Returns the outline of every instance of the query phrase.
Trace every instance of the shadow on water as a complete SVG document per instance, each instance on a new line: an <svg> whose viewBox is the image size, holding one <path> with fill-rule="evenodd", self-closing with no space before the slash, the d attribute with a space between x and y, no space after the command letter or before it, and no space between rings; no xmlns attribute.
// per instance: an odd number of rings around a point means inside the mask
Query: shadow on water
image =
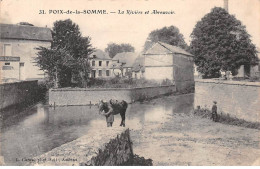
<svg viewBox="0 0 260 169"><path fill-rule="evenodd" d="M4 114L9 114L9 116L5 116L2 121L1 132L1 152L4 157L5 165L22 165L22 163L16 161L16 158L28 158L37 156L49 151L54 148L88 134L88 130L92 130L96 127L104 127L104 131L106 128L105 118L98 114L98 110L96 106L88 107L90 106L79 106L57 107L54 109L39 102L38 104L19 113L15 110L10 110ZM140 103L130 104L126 115L126 127L132 129L142 127L152 122L158 122L163 123L167 119L166 117L175 113L180 113L189 114L193 109L194 94L188 94L190 95L175 96L171 96L155 99L148 102ZM115 120L114 125L119 125L121 119L119 115L114 118Z"/></svg>

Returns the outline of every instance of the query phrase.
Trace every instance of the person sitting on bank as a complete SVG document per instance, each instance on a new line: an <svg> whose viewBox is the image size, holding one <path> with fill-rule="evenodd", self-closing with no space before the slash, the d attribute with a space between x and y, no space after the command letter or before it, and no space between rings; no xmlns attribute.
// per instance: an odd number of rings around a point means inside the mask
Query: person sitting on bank
<svg viewBox="0 0 260 169"><path fill-rule="evenodd" d="M214 105L213 103L212 110L212 118L214 122L217 122L218 118L217 111L217 102L215 101L213 101Z"/></svg>

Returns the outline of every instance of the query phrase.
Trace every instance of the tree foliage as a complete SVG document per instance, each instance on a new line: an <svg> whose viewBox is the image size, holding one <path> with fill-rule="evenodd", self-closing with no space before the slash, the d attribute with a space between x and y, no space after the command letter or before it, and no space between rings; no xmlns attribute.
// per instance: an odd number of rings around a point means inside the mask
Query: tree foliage
<svg viewBox="0 0 260 169"><path fill-rule="evenodd" d="M90 42L90 37L84 37L82 36L78 25L74 23L69 19L65 20L55 21L52 33L53 41L51 49L42 47L37 48L39 51L37 56L36 61L40 68L48 72L49 78L58 81L60 87L72 86L72 77L77 84L81 86L85 86L88 76L89 70L90 72L90 67L88 63L88 56L94 51Z"/></svg>
<svg viewBox="0 0 260 169"><path fill-rule="evenodd" d="M120 53L125 52L134 52L135 50L135 49L131 44L121 43L123 44L109 43L106 49L105 48L105 52L108 52L109 55L112 59L116 54Z"/></svg>
<svg viewBox="0 0 260 169"><path fill-rule="evenodd" d="M223 8L215 7L206 15L197 23L191 35L192 40L190 45L192 52L194 55L195 64L198 66L198 71L202 73L204 78L220 77L220 70L225 71L231 71L233 75L237 74L238 68L242 65L253 65L257 64L257 60L256 49L255 45L251 43L250 36L247 32L245 26L242 25L240 21L235 18L235 16L231 15Z"/></svg>
<svg viewBox="0 0 260 169"><path fill-rule="evenodd" d="M168 26L170 27L164 27L160 29L153 30L149 35L145 43L143 51L145 52L147 50L155 43L159 41L175 46L177 46L183 49L188 50L188 46L184 40L184 39L183 35L182 35L177 27L173 26Z"/></svg>

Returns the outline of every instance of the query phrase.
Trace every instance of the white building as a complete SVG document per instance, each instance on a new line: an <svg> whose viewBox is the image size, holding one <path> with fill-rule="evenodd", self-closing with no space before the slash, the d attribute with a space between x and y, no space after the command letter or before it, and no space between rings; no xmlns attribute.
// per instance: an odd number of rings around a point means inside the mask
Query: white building
<svg viewBox="0 0 260 169"><path fill-rule="evenodd" d="M168 80L172 81L176 86L177 90L182 90L186 88L194 86L194 67L193 55L178 47L170 45L165 43L160 42L156 42L150 49L148 49L144 55L145 77L145 79L150 80L155 80L159 82L161 82L167 79Z"/></svg>
<svg viewBox="0 0 260 169"><path fill-rule="evenodd" d="M22 80L43 79L44 77L44 73L36 64L34 59L37 55L38 51L34 49L40 46L49 48L51 46L52 38L51 30L49 28L37 27L29 25L20 25L4 24L0 24L0 64L1 68L0 69L1 81L5 82L9 80L16 81Z"/></svg>
<svg viewBox="0 0 260 169"><path fill-rule="evenodd" d="M113 77L112 70L112 60L107 53L106 53L99 49L96 50L96 51L91 54L90 59L90 65L92 70L91 71L90 77L95 78L109 78Z"/></svg>

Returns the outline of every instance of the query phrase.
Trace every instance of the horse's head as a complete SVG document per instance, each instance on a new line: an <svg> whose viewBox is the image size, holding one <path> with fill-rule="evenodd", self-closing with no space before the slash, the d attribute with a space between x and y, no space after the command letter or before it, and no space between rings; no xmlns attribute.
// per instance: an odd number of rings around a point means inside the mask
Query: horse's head
<svg viewBox="0 0 260 169"><path fill-rule="evenodd" d="M98 104L98 108L99 112L100 113L106 110L107 106L107 104L102 100L100 100Z"/></svg>

